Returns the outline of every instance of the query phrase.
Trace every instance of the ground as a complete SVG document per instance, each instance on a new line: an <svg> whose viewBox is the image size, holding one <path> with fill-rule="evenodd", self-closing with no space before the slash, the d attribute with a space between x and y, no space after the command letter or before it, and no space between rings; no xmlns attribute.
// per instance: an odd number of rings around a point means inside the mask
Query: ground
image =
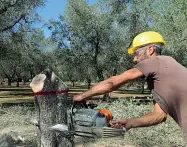
<svg viewBox="0 0 187 147"><path fill-rule="evenodd" d="M9 133L16 138L23 137L23 143L17 142L17 146L30 147L36 147L36 137L35 126L31 125L28 121L35 116L34 106L28 105L24 105L33 101L33 94L29 87L21 85L23 86L17 88L13 86L12 87L2 86L0 89L0 103L2 104L0 108L0 134L5 134ZM96 140L84 138L76 137L75 140L75 145L78 147L140 147L151 146L158 147L162 146L167 147L182 146L182 138L181 131L178 125L174 122L172 118L168 117L167 121L157 126L145 128L131 129L130 131L126 132L124 136L113 138ZM152 102L141 103L132 99L129 100L129 97L137 97L146 98L149 96L148 91L144 94L139 94L139 91L136 89L122 89L111 94L112 99L117 98L121 98L115 101L105 102L101 101L102 96L98 97L95 97L95 99L100 99L96 101L98 104L98 108L104 108L108 109L113 113L114 119L123 118L137 117L147 113L152 110ZM74 88L70 88L70 96L71 96L87 89L79 85ZM13 105L14 102L19 103L26 102L23 106Z"/></svg>

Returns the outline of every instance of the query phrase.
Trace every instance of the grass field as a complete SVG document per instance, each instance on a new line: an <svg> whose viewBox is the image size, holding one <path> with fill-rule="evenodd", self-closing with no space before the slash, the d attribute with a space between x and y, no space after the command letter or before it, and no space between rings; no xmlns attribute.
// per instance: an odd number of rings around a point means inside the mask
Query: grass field
<svg viewBox="0 0 187 147"><path fill-rule="evenodd" d="M166 122L154 127L142 128L132 129L126 132L124 136L114 138L106 139L95 140L91 139L76 137L75 140L75 145L78 147L140 147L175 147L182 146L182 136L181 131L178 125L174 122L172 118L168 117ZM30 118L35 117L35 112L34 108L26 105L21 106L15 105L10 106L6 106L1 105L0 110L0 134L10 133L16 136L20 135L25 138L25 142L18 145L25 147L36 147L36 136L35 127L31 125L27 122ZM147 97L148 93L143 94L139 94L137 89L122 89L111 94L111 97L114 98L118 97L118 99L109 103L100 101L98 101L98 108L105 108L111 110L115 120L116 119L123 118L138 117L148 112L152 111L153 104L151 102L147 103L138 103L132 100L122 99L128 97ZM33 94L28 86L22 86L19 88L12 86L13 87L2 86L0 89L0 104L10 103L31 102L33 101ZM70 88L70 96L75 94L86 90L85 86L79 85L74 88Z"/></svg>
<svg viewBox="0 0 187 147"><path fill-rule="evenodd" d="M14 82L12 85L13 86L1 85L0 86L0 104L5 104L3 103L12 104L18 104L22 103L33 102L33 99L34 95L30 87L28 82L26 85L20 85L20 87L16 87ZM141 98L145 98L149 96L148 90L147 92L146 90L144 94L141 94L139 89L130 89L122 88L117 91L110 93L110 97L113 98L127 98L132 97ZM69 96L72 97L77 94L81 93L87 90L87 86L86 86L82 83L76 83L78 84L74 87L73 88L69 82L66 82L66 83L70 89L69 92ZM102 94L101 96L97 96L96 98L102 98Z"/></svg>

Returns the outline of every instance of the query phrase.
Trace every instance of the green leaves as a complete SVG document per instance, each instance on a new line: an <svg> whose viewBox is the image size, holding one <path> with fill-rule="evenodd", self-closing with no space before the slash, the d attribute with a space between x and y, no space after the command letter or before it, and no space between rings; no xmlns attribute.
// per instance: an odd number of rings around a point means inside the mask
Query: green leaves
<svg viewBox="0 0 187 147"><path fill-rule="evenodd" d="M5 0L0 2L0 23L0 32L8 31L14 28L15 29L22 26L19 24L27 23L31 20L30 19L29 17L31 16L30 14L34 13L33 9L44 4L43 1L44 0L35 0L31 1L25 0L17 0L11 1Z"/></svg>
<svg viewBox="0 0 187 147"><path fill-rule="evenodd" d="M88 1L82 0L69 0L64 15L60 15L59 20L50 20L47 25L49 30L51 30L51 38L45 39L43 31L32 28L32 23L40 18L34 9L43 5L43 0L37 0L31 1L23 0L19 1L16 0L12 1L1 1L0 10L0 25L2 29L0 33L0 41L1 45L0 50L1 60L4 60L5 66L12 66L6 61L11 60L10 64L14 60L15 65L19 65L19 71L24 70L30 70L32 74L40 71L47 67L51 67L66 79L81 80L91 79L95 81L100 81L113 75L119 74L132 67L133 65L132 61L133 57L127 54L127 50L131 45L133 39L138 33L149 30L158 31L163 35L167 44L163 51L164 54L173 56L180 63L185 66L187 66L187 53L186 49L187 27L186 23L187 15L187 2L184 0L179 1L171 0L114 0L101 0L93 5L89 5Z"/></svg>
<svg viewBox="0 0 187 147"><path fill-rule="evenodd" d="M151 17L152 21L152 28L157 31L161 33L164 37L167 43L166 48L164 53L165 53L172 56L180 63L185 66L187 65L186 62L187 57L186 50L187 46L186 45L186 27L187 27L186 23L187 17L186 18L187 11L186 6L187 8L187 1L183 0L179 1L172 0L168 0L166 1L157 1L152 3L152 5L156 9L152 9Z"/></svg>

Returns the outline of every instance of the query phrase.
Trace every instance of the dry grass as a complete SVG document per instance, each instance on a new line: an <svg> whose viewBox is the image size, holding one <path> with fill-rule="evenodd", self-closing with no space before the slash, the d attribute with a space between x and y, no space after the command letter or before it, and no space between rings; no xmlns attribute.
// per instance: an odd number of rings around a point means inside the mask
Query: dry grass
<svg viewBox="0 0 187 147"><path fill-rule="evenodd" d="M179 127L172 118L168 117L166 122L154 127L142 128L132 129L126 132L124 136L114 138L106 139L95 140L91 139L76 137L75 141L76 147L152 147L150 146L157 147L175 147L182 146L182 138L181 131ZM35 128L34 126L27 125L26 120L33 117L35 114L34 110L29 107L25 106L17 106L11 107L6 108L0 107L0 133L7 132L16 132L22 134L26 138L28 143L30 147L35 147L36 143ZM143 104L137 103L123 99L115 101L111 103L105 103L101 102L98 104L98 108L105 108L111 110L112 113L115 119L124 118L137 117L141 116L146 113L152 111L153 106L152 103ZM17 99L21 101L23 99L30 99L30 97L32 101L33 95L27 96L27 94L31 92L28 87L24 88L20 88L17 90L14 86L12 91L10 91L11 87L5 88L5 91L0 90L0 98L1 96L0 103L5 101L6 96L10 101L15 101L17 97ZM118 92L115 93L123 97L125 93ZM81 90L81 88L75 88L72 92Z"/></svg>
<svg viewBox="0 0 187 147"><path fill-rule="evenodd" d="M157 147L163 146L164 147L174 147L182 146L182 138L181 131L178 125L169 117L166 122L160 125L152 127L132 129L125 133L125 135L123 136L113 138L103 139L98 139L98 140L76 137L75 140L76 147L148 147L152 146ZM35 138L36 140L35 131L35 127L26 124L26 120L34 116L35 112L28 107L24 107L16 106L15 107L3 108L0 109L1 114L0 117L0 132L16 132L26 138L30 142L36 143ZM106 108L111 110L114 116L114 119L122 118L123 117L127 118L132 117L137 117L142 115L152 110L152 104L147 104L137 105L133 102L125 100L119 100L112 103L100 103L98 108Z"/></svg>
<svg viewBox="0 0 187 147"><path fill-rule="evenodd" d="M182 135L180 127L179 127L171 117L167 117L169 118L163 123L159 125L151 127L143 128L132 129L125 133L124 137L113 138L105 140L99 140L95 142L91 143L86 143L86 145L83 144L82 146L88 146L92 147L99 146L102 144L102 146L111 147L133 146L138 147L152 147L150 146L158 147L162 146L163 147L177 147L182 146ZM153 106L152 103L144 104L137 105L135 102L124 100L120 100L112 103L111 104L107 103L103 103L99 104L100 109L101 108L106 108L112 111L113 116L114 114L114 119L125 118L137 117L141 116L146 113L152 111Z"/></svg>
<svg viewBox="0 0 187 147"><path fill-rule="evenodd" d="M36 136L35 127L32 125L28 124L27 120L34 117L35 116L35 112L30 107L24 106L11 106L13 107L9 107L3 108L5 107L0 107L0 135L3 134L10 134L13 138L17 138L19 136L23 137L25 140L25 142L20 146L18 147L36 147Z"/></svg>

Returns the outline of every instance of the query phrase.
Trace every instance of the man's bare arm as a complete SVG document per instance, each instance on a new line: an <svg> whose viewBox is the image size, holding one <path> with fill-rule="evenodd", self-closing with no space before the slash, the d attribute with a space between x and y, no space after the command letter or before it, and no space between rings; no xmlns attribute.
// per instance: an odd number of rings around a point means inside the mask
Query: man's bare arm
<svg viewBox="0 0 187 147"><path fill-rule="evenodd" d="M89 90L81 95L75 96L74 98L75 102L76 100L80 101L80 99L84 100L85 99L92 96L99 95L114 91L115 90L122 86L122 85L127 83L135 79L143 76L143 73L137 69L135 68L133 68L129 70L120 75L111 77L110 78L99 83L94 86Z"/></svg>
<svg viewBox="0 0 187 147"><path fill-rule="evenodd" d="M112 120L113 126L113 127L117 128L121 128L124 127L128 130L132 128L145 127L151 126L155 125L160 124L160 123L165 121L167 117L167 114L162 110L158 104L157 102L154 106L154 111L147 114L143 116L138 118L134 118L126 119L126 118L113 121Z"/></svg>
<svg viewBox="0 0 187 147"><path fill-rule="evenodd" d="M147 114L139 118L129 119L129 124L131 124L131 128L144 127L152 126L155 125L160 124L160 123L165 121L167 117L167 115L161 108L157 102L154 106L154 111Z"/></svg>

